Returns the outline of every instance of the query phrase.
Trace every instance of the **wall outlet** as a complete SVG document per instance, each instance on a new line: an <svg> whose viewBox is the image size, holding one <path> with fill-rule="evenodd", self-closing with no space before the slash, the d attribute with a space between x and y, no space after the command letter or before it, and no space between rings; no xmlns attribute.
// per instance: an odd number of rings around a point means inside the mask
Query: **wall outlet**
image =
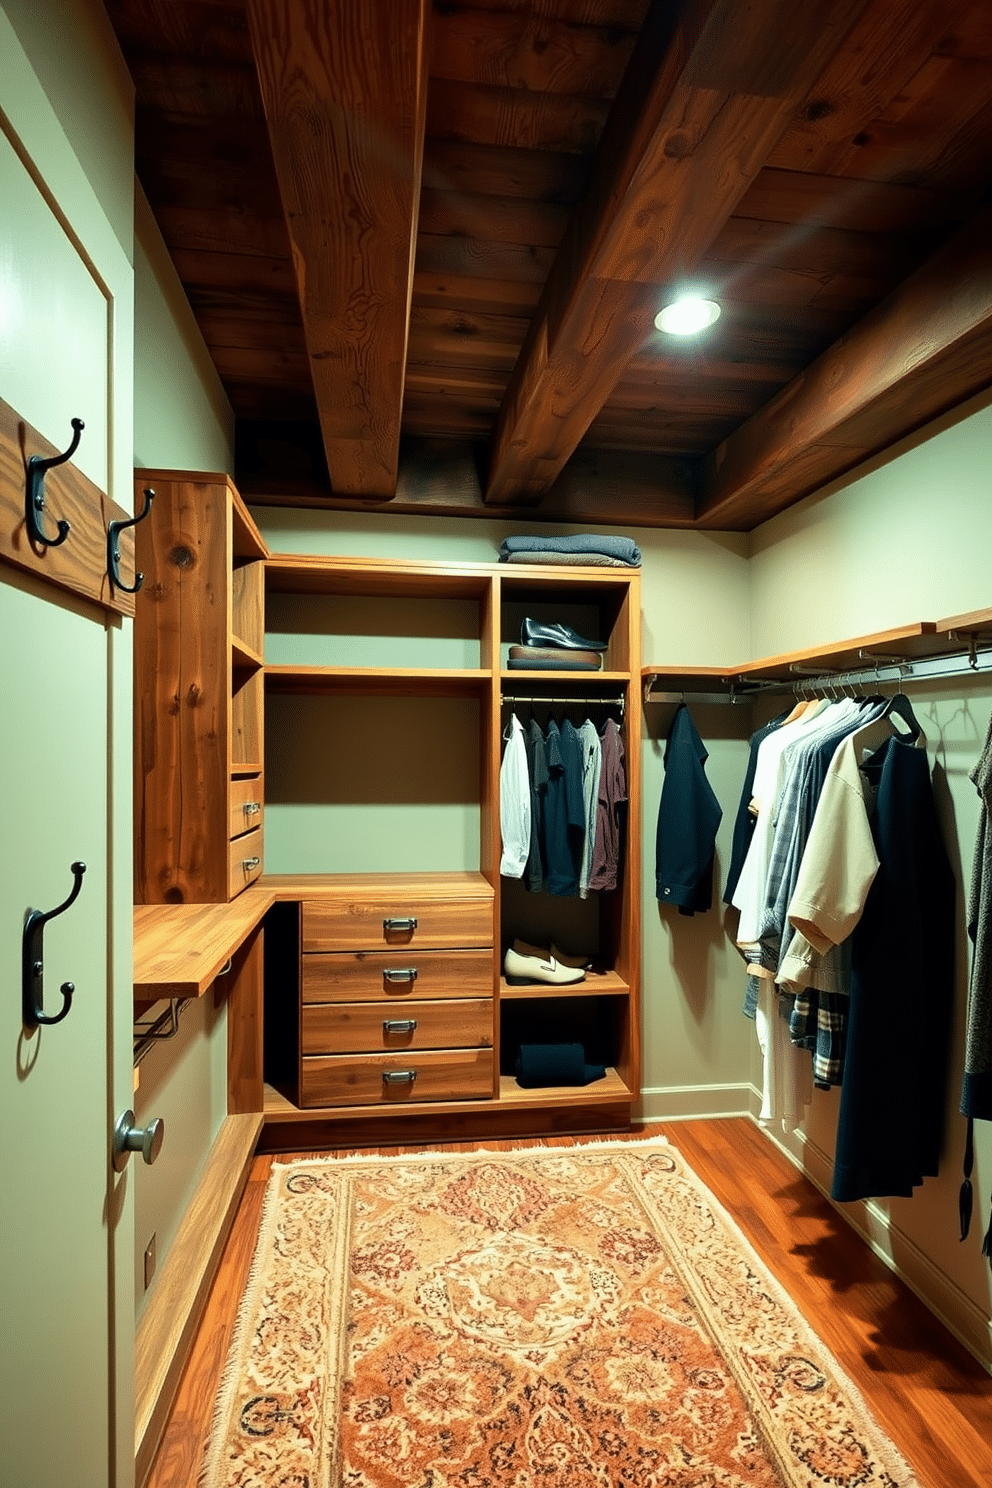
<svg viewBox="0 0 992 1488"><path fill-rule="evenodd" d="M144 1289L147 1290L155 1273L156 1263L156 1234L153 1233L144 1251Z"/></svg>

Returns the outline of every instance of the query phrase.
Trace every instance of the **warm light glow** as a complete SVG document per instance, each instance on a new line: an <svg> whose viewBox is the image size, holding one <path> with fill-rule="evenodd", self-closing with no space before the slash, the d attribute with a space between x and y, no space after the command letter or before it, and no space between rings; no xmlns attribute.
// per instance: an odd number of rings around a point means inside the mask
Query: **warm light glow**
<svg viewBox="0 0 992 1488"><path fill-rule="evenodd" d="M658 329L668 334L685 336L695 334L713 324L721 314L721 307L713 300L686 297L665 307L655 318L655 324Z"/></svg>

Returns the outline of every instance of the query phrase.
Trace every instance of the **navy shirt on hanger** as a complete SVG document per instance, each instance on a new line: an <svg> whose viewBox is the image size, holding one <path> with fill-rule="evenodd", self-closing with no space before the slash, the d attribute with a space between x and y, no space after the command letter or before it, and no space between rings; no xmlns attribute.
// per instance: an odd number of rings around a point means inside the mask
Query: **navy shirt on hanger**
<svg viewBox="0 0 992 1488"><path fill-rule="evenodd" d="M681 703L676 711L669 734L664 757L665 773L659 808L656 841L656 898L664 903L677 905L681 914L689 916L710 909L712 902L712 883L716 832L722 817L722 810L704 772L707 753L685 704Z"/></svg>
<svg viewBox="0 0 992 1488"><path fill-rule="evenodd" d="M560 896L575 895L578 890L585 825L585 809L582 785L581 754L578 737L574 727L566 718L560 730L554 720L549 721L546 732L546 757L548 776L544 814L545 888L549 893Z"/></svg>

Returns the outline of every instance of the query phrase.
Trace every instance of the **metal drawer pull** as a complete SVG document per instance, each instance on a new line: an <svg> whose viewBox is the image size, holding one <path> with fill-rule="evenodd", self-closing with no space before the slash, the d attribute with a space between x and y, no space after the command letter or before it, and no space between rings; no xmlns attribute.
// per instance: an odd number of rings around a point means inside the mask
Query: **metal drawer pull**
<svg viewBox="0 0 992 1488"><path fill-rule="evenodd" d="M391 1071L385 1070L381 1074L385 1085L414 1084L417 1074L417 1069L410 1069L408 1070L395 1070Z"/></svg>
<svg viewBox="0 0 992 1488"><path fill-rule="evenodd" d="M383 968L383 979L386 983L405 982L414 982L417 978L418 972L416 967L408 968Z"/></svg>
<svg viewBox="0 0 992 1488"><path fill-rule="evenodd" d="M406 917L402 918L383 918L383 933L398 932L412 932L417 929L418 921L416 917Z"/></svg>
<svg viewBox="0 0 992 1488"><path fill-rule="evenodd" d="M257 801L249 801L244 803L243 810L245 815L251 815L259 813L261 809L261 803Z"/></svg>
<svg viewBox="0 0 992 1488"><path fill-rule="evenodd" d="M417 1027L417 1021L413 1019L406 1019L404 1020L384 1020L383 1025L383 1030L384 1034L413 1033Z"/></svg>
<svg viewBox="0 0 992 1488"><path fill-rule="evenodd" d="M242 860L242 866L245 871L250 871L259 866L261 861L260 857L254 856L249 858Z"/></svg>

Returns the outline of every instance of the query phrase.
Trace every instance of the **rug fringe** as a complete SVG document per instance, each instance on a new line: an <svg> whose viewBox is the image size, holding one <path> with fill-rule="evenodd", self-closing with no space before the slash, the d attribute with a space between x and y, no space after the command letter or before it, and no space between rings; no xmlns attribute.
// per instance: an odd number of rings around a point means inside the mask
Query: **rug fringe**
<svg viewBox="0 0 992 1488"><path fill-rule="evenodd" d="M272 1162L272 1172L313 1167L344 1167L364 1164L391 1165L491 1157L511 1160L516 1157L524 1158L533 1151L556 1152L570 1156L589 1152L627 1150L662 1147L673 1152L679 1151L666 1136L659 1135L648 1138L609 1138L558 1145L542 1140L529 1142L527 1146L515 1146L510 1149L474 1148L455 1151L434 1149L391 1155L380 1155L373 1152L300 1158L286 1162Z"/></svg>

